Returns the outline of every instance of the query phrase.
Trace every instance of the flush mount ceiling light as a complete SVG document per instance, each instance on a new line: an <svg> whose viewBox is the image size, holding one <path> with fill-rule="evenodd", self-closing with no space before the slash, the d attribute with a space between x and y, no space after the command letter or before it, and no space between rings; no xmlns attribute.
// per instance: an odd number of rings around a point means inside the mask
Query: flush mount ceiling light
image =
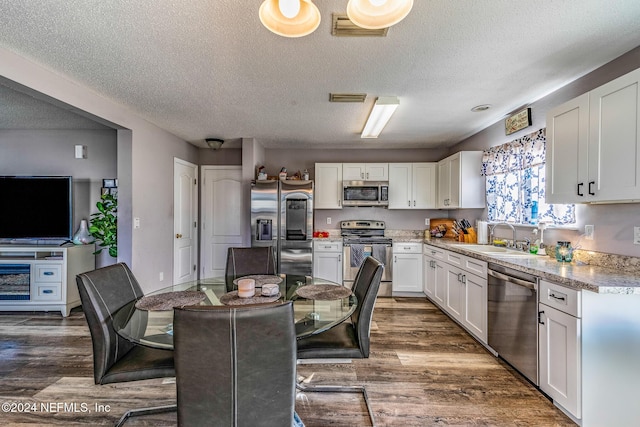
<svg viewBox="0 0 640 427"><path fill-rule="evenodd" d="M377 138L395 111L399 104L399 99L394 96L389 96L385 97L378 97L368 118L360 138Z"/></svg>
<svg viewBox="0 0 640 427"><path fill-rule="evenodd" d="M218 150L223 145L224 141L224 140L216 138L206 138L205 141L208 146L213 150Z"/></svg>
<svg viewBox="0 0 640 427"><path fill-rule="evenodd" d="M317 29L321 20L319 9L313 4L311 0L265 0L260 7L259 12L259 17L263 25L272 32L281 36L288 37L300 37L308 35Z"/></svg>
<svg viewBox="0 0 640 427"><path fill-rule="evenodd" d="M484 105L479 105L472 108L471 109L472 112L482 112L487 110L491 108L491 105L489 104L482 104Z"/></svg>
<svg viewBox="0 0 640 427"><path fill-rule="evenodd" d="M350 20L357 25L363 28L370 29L379 29L389 27L399 22L406 17L411 10L413 5L413 0L349 0L347 7L347 14Z"/></svg>

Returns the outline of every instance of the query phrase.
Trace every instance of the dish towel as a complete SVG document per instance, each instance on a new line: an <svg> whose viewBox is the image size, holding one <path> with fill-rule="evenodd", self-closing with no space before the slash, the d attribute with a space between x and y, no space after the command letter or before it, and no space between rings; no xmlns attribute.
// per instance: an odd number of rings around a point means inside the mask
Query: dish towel
<svg viewBox="0 0 640 427"><path fill-rule="evenodd" d="M364 261L365 256L364 255L364 244L351 244L350 263L350 267L359 267Z"/></svg>
<svg viewBox="0 0 640 427"><path fill-rule="evenodd" d="M388 247L384 244L372 244L372 254L373 258L374 258L384 265L386 260L386 247Z"/></svg>

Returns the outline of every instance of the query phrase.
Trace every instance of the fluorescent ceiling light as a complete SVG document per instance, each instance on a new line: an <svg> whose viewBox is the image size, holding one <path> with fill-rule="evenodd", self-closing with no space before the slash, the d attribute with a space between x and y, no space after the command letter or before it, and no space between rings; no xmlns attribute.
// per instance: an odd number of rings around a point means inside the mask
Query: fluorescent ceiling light
<svg viewBox="0 0 640 427"><path fill-rule="evenodd" d="M390 96L386 97L378 97L370 114L361 135L361 138L377 138L395 111L399 104L399 99L394 96Z"/></svg>

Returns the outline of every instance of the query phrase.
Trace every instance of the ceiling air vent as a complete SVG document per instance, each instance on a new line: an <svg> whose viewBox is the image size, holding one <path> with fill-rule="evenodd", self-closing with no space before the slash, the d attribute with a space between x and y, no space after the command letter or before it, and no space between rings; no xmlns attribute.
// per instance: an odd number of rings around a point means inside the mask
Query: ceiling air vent
<svg viewBox="0 0 640 427"><path fill-rule="evenodd" d="M364 102L366 98L367 94L365 93L330 93L330 102Z"/></svg>
<svg viewBox="0 0 640 427"><path fill-rule="evenodd" d="M346 15L333 14L332 36L351 37L385 37L387 34L388 28L378 29L366 29L358 26L351 21L349 19Z"/></svg>

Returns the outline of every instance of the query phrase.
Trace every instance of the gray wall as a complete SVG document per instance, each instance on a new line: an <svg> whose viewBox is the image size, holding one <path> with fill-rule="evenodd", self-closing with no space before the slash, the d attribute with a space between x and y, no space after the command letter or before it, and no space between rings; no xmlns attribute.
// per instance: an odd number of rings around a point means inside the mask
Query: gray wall
<svg viewBox="0 0 640 427"><path fill-rule="evenodd" d="M640 226L640 206L636 203L631 204L583 205L577 205L578 230L570 230L550 229L545 232L545 243L555 245L556 240L570 240L574 245L579 241L583 249L615 254L640 257L640 245L633 245L633 226ZM450 153L463 150L481 150L513 140L546 126L546 113L550 109L640 67L640 46L609 63L531 104L533 125L512 135L505 135L503 119L451 148ZM595 225L594 241L580 240L580 236L583 232L585 223ZM451 218L459 218L465 215L469 218L473 212L451 211ZM523 228L518 233L518 238L531 237L531 230ZM486 211L476 211L477 218L486 217Z"/></svg>
<svg viewBox="0 0 640 427"><path fill-rule="evenodd" d="M95 204L100 198L103 178L117 178L117 159L116 130L0 130L0 175L68 175L73 177L73 217L74 230L77 229L81 220L90 218L90 214L96 212ZM87 159L75 159L74 145L87 145ZM97 257L97 266L109 263L108 258L105 252Z"/></svg>

